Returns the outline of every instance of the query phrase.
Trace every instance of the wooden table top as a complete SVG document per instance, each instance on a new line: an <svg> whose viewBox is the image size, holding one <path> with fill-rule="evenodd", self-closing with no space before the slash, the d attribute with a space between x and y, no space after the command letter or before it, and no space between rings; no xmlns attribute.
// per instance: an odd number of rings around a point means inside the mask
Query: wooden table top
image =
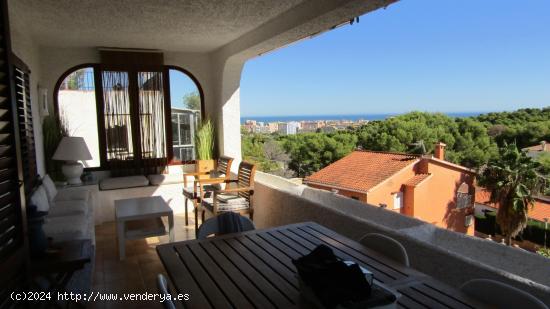
<svg viewBox="0 0 550 309"><path fill-rule="evenodd" d="M184 303L185 308L297 308L304 307L304 303L300 300L300 292L295 268L291 260L307 254L319 244L324 244L332 248L335 254L343 259L354 261L370 270L374 275L375 279L396 290L402 295L397 302L400 308L479 308L480 304L473 301L459 291L413 269L402 266L354 241L316 223L307 222L265 229L227 235L201 240L193 240L166 244L157 246L157 251L172 282L178 293L190 295L190 299Z"/></svg>

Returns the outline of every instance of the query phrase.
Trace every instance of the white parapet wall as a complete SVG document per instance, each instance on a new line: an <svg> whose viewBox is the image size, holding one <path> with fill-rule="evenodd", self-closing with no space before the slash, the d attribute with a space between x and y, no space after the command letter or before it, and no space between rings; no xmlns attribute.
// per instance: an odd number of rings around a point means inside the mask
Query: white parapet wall
<svg viewBox="0 0 550 309"><path fill-rule="evenodd" d="M305 221L314 221L326 226L341 234L356 240L366 233L377 232L386 234L400 241L405 247L409 255L412 267L432 276L452 286L458 287L466 281L476 278L487 278L502 281L531 293L550 305L550 260L536 254L490 241L439 228L425 222L329 192L293 183L283 178L259 172L256 176L254 199L254 220L258 228L263 228Z"/></svg>

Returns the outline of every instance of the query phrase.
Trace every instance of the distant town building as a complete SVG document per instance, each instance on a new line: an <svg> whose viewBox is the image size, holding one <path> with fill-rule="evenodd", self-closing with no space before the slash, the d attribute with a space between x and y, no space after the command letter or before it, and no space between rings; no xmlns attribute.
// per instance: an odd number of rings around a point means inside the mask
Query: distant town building
<svg viewBox="0 0 550 309"><path fill-rule="evenodd" d="M268 129L269 133L274 133L278 131L278 123L276 122L271 122L267 124Z"/></svg>
<svg viewBox="0 0 550 309"><path fill-rule="evenodd" d="M522 151L526 152L528 157L536 158L542 154L546 153L550 153L550 146L547 141L542 141L537 145L536 145L528 147L522 149Z"/></svg>
<svg viewBox="0 0 550 309"><path fill-rule="evenodd" d="M355 128L369 122L361 119L356 121L348 120L306 120L298 122L294 121L288 122L272 122L266 123L253 120L246 120L242 127L244 131L251 133L264 133L268 134L277 132L281 134L292 134L314 132L333 132L339 130L345 130L349 128Z"/></svg>
<svg viewBox="0 0 550 309"><path fill-rule="evenodd" d="M280 122L278 128L278 132L282 134L288 135L292 135L297 133L300 128L300 123L295 121L290 121L292 122Z"/></svg>
<svg viewBox="0 0 550 309"><path fill-rule="evenodd" d="M432 223L434 225L470 235L474 234L474 222L473 218L474 206L473 196L475 192L474 181L475 173L469 169L444 160L445 145L438 142L434 156L427 156L398 153L366 151L357 150L306 178L303 182L309 186L334 192L369 204L378 206Z"/></svg>
<svg viewBox="0 0 550 309"><path fill-rule="evenodd" d="M319 121L302 121L301 123L300 121L301 127L300 132L314 132L321 127L321 122Z"/></svg>

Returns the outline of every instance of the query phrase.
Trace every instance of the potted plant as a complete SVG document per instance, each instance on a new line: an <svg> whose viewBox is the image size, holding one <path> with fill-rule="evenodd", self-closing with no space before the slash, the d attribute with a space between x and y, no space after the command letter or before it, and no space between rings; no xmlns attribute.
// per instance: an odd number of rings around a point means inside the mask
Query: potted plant
<svg viewBox="0 0 550 309"><path fill-rule="evenodd" d="M215 161L213 157L214 147L214 129L212 124L210 120L206 120L201 123L196 133L195 139L196 155L196 172L208 172L214 169L215 165Z"/></svg>
<svg viewBox="0 0 550 309"><path fill-rule="evenodd" d="M59 161L52 160L53 155L61 140L64 136L68 136L68 131L66 121L62 113L58 121L54 115L46 116L43 121L43 139L44 155L46 159L46 171L53 180L60 181L64 179L64 177L61 172L61 162Z"/></svg>

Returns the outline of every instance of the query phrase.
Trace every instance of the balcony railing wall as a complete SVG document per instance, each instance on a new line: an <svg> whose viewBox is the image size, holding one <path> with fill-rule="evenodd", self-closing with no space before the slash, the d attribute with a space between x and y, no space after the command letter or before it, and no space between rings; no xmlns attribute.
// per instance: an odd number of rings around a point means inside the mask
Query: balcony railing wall
<svg viewBox="0 0 550 309"><path fill-rule="evenodd" d="M406 248L409 253L412 267L456 287L473 278L487 278L502 281L528 291L550 305L550 260L533 253L505 246L494 242L457 233L436 227L419 220L405 216L328 192L298 185L280 177L258 172L256 178L254 199L255 211L254 221L259 228L263 228L305 221L315 221L353 239L358 239L366 233L373 232L384 233L400 241Z"/></svg>

